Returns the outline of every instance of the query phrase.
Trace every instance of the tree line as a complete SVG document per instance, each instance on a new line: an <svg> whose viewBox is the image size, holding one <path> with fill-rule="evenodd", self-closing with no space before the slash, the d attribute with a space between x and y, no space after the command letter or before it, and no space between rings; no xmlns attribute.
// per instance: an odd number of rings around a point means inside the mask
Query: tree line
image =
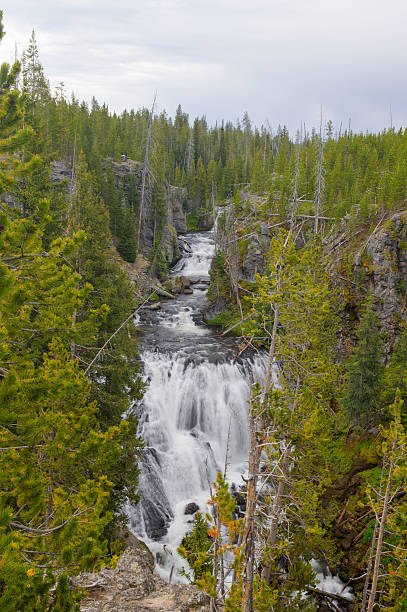
<svg viewBox="0 0 407 612"><path fill-rule="evenodd" d="M143 385L138 374L136 337L131 315L137 306L133 290L112 249L109 213L100 196L96 179L89 171L84 155L79 155L69 187L51 184L49 161L41 155L45 146L38 131L37 87L41 76L29 55L24 55L23 72L18 61L11 66L3 62L0 71L0 145L1 149L0 188L3 195L0 207L0 491L0 606L2 610L70 610L78 608L79 595L69 584L67 576L112 562L123 546L118 534L127 521L123 509L125 500L137 501L138 459L142 444L136 434L136 423L130 411L131 403L142 396ZM115 334L125 320L131 322Z"/></svg>

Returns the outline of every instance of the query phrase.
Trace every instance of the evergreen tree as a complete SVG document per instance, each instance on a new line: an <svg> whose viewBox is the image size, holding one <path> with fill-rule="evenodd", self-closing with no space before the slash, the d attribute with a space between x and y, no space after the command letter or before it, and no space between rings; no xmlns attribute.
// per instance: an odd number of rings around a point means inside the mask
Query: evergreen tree
<svg viewBox="0 0 407 612"><path fill-rule="evenodd" d="M109 215L104 203L98 195L95 179L88 171L84 155L80 154L75 171L75 189L70 199L68 225L71 234L81 228L85 233L84 239L70 257L71 264L81 277L77 285L78 291L87 284L92 284L92 290L87 296L81 308L75 310L74 317L76 324L87 319L92 312L105 305L108 311L106 316L88 342L77 342L71 349L74 355L80 358L86 369L97 351L130 315L135 305L132 288L125 274L113 256L109 226ZM131 323L118 333L88 373L92 386L91 397L97 401L99 423L103 430L120 425L123 414L127 413L132 403L141 398L143 386L138 374L137 349L135 329ZM116 483L111 496L111 506L115 513L115 519L125 520L123 513L125 499L137 501L138 470L137 457L141 443L136 434L137 424L134 418L128 415L129 434L123 441L121 454L110 474Z"/></svg>
<svg viewBox="0 0 407 612"><path fill-rule="evenodd" d="M27 94L30 99L30 103L37 103L43 98L49 95L49 87L44 75L43 68L39 59L39 53L34 30L33 29L27 50L23 52L22 60L23 92Z"/></svg>
<svg viewBox="0 0 407 612"><path fill-rule="evenodd" d="M30 217L22 217L2 204L0 215L0 248L2 255L0 266L0 434L2 451L0 455L0 551L2 569L0 581L0 606L2 610L27 610L76 609L64 574L99 566L107 552L106 530L112 519L110 508L113 484L108 476L117 472L131 425L125 421L101 429L98 419L98 406L90 398L90 383L71 356L72 345L89 343L108 311L101 303L81 320L75 320L75 313L83 307L93 288L65 263L79 247L84 232L77 232L64 239L58 238L44 251L44 230L50 218L47 199L41 198ZM11 70L3 64L1 74L4 91L0 103L0 111L3 119L0 134L3 153L10 155L0 171L1 189L7 189L35 168L37 163L15 161L14 154L31 134L30 128L20 128L24 112L24 98L11 89L20 68L17 63ZM55 596L50 596L49 588L56 583L55 575L59 576Z"/></svg>
<svg viewBox="0 0 407 612"><path fill-rule="evenodd" d="M365 425L376 418L379 407L379 402L381 383L381 378L383 370L381 362L382 356L380 334L379 335L377 316L373 309L372 299L367 299L357 331L357 345L346 365L345 386L342 402L350 420L356 423Z"/></svg>

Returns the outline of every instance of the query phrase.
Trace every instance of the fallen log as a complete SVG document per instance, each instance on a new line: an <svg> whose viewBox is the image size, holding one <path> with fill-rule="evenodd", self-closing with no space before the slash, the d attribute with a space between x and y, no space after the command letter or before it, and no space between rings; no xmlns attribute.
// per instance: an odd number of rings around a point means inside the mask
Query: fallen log
<svg viewBox="0 0 407 612"><path fill-rule="evenodd" d="M158 286L152 283L151 282L150 286L159 296L168 298L173 299L175 298L175 296L161 287Z"/></svg>

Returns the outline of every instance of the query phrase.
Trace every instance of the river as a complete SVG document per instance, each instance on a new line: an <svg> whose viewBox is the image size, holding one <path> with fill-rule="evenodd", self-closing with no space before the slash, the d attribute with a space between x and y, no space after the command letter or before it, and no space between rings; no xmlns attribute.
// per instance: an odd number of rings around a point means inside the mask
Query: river
<svg viewBox="0 0 407 612"><path fill-rule="evenodd" d="M138 407L139 430L146 446L142 463L139 490L141 499L139 505L131 511L131 530L147 544L156 557L158 573L163 577L182 581L180 570L185 563L178 555L176 551L193 518L193 514L185 514L186 506L193 503L204 512L209 495L209 487L219 470L224 471L227 442L229 435L228 480L237 487L242 483L241 476L246 471L248 450L247 417L247 405L249 394L249 369L256 380L264 377L264 358L257 354L233 363L240 342L235 338L220 338L215 331L204 323L202 312L206 302L210 265L214 252L213 232L188 233L184 237L190 248L174 268L171 274L187 276L193 283L193 294L181 295L174 300L164 300L159 311L145 310L138 325L140 349L144 374L149 384L143 400Z"/></svg>

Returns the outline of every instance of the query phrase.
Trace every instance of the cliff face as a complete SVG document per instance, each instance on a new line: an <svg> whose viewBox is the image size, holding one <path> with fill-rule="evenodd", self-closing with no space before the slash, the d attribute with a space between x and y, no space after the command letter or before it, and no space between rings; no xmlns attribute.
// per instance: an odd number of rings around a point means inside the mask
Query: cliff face
<svg viewBox="0 0 407 612"><path fill-rule="evenodd" d="M403 321L407 318L407 210L394 215L378 224L373 231L359 230L352 239L344 241L342 236L336 237L335 244L328 245L334 254L332 275L342 292L344 301L345 329L351 334L358 318L361 304L368 293L372 295L375 310L377 314L381 331L384 335L384 352L388 354L401 330Z"/></svg>
<svg viewBox="0 0 407 612"><path fill-rule="evenodd" d="M384 218L375 228L361 228L353 233L345 229L325 242L324 248L330 260L330 272L333 282L339 289L342 295L344 304L344 320L343 351L347 352L354 342L353 334L360 312L360 306L368 293L372 294L381 330L384 334L384 352L389 353L407 315L407 210ZM252 204L249 200L247 210L234 215L234 223L230 209L226 209L219 218L216 235L217 244L224 253L229 269L235 274L237 283L254 282L256 273L264 273L267 260L267 254L275 222L271 216L269 221L253 219L251 208ZM210 314L219 314L227 303L223 296L218 296L218 304L213 304Z"/></svg>
<svg viewBox="0 0 407 612"><path fill-rule="evenodd" d="M161 243L161 250L166 262L170 265L174 263L179 258L180 254L177 239L177 234L186 232L186 216L185 211L187 200L187 192L185 188L179 188L165 183L166 218ZM116 162L110 159L105 160L105 167L108 162L112 169L115 180L116 187L128 194L130 184L130 178L132 174L136 176L137 184L140 190L142 181L142 164L133 160L127 158L120 162ZM140 239L142 251L148 257L150 254L154 240L154 217L149 200L146 198L144 204L142 225Z"/></svg>
<svg viewBox="0 0 407 612"><path fill-rule="evenodd" d="M187 232L186 215L187 208L190 204L186 188L179 188L166 183L165 186L166 216L161 245L162 252L166 261L170 265L175 262L180 255L177 239L177 235ZM109 163L113 172L116 187L125 193L129 191L131 175L135 176L139 188L141 187L142 175L142 163L127 158L117 163L109 158L104 161L104 168ZM141 234L141 245L143 253L146 257L150 255L154 239L154 220L150 204L146 198L143 214L143 220ZM51 163L51 179L55 183L71 179L71 169L65 161L58 160Z"/></svg>

